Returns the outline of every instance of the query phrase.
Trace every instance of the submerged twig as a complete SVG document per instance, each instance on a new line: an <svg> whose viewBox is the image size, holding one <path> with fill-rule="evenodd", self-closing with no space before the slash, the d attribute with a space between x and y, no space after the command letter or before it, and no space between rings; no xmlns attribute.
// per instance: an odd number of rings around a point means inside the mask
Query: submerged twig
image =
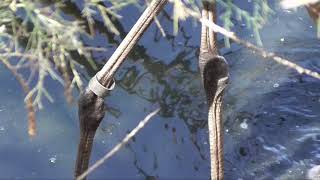
<svg viewBox="0 0 320 180"><path fill-rule="evenodd" d="M65 61L63 61L62 63L61 61L60 67L64 82L64 94L69 105L70 104L73 102L72 88L71 84L72 84L71 78L69 74L67 65ZM62 58L61 60L63 60Z"/></svg>
<svg viewBox="0 0 320 180"><path fill-rule="evenodd" d="M29 97L25 99L25 105L26 109L28 112L28 135L32 137L36 135L36 123L35 110L33 104L32 97ZM17 69L12 66L7 60L3 59L1 61L12 73L15 78L16 78L23 89L24 93L27 94L30 92L30 89L26 81L22 76L22 75L17 72Z"/></svg>
<svg viewBox="0 0 320 180"><path fill-rule="evenodd" d="M154 21L158 28L160 32L163 37L166 37L166 34L162 26L161 25L161 24L158 18L155 16L154 19ZM148 6L149 4L150 3L146 0L145 1L145 2Z"/></svg>
<svg viewBox="0 0 320 180"><path fill-rule="evenodd" d="M100 159L97 161L90 167L84 172L79 176L75 179L78 180L79 180L83 179L92 172L100 166L107 160L120 150L123 146L127 144L130 139L136 135L138 131L139 131L150 121L153 116L157 114L160 110L159 108L157 109L146 116L130 133L126 135L120 143L119 143Z"/></svg>

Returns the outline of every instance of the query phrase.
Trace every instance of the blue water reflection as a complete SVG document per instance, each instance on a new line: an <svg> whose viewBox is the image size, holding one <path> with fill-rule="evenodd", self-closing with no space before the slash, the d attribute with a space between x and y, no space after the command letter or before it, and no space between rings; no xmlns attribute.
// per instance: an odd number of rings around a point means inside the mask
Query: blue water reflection
<svg viewBox="0 0 320 180"><path fill-rule="evenodd" d="M209 153L206 106L197 66L200 26L195 26L191 21L184 22L177 37L171 35L172 25L164 16L160 20L168 35L166 39L162 38L155 25L151 26L120 70L117 75L117 87L106 99L106 104L110 107L96 135L91 162L100 158L132 129L152 110L161 107L161 112L124 148L88 177L93 178L162 179L172 178L209 179ZM225 96L224 114L225 126L225 151L226 179L300 179L305 177L306 170L320 162L319 138L320 134L320 81L297 73L273 62L262 60L262 58L235 44L231 49L221 49L230 64L231 72L231 81ZM23 103L24 94L10 72L0 65L0 82L6 82L0 88L1 100L0 108L0 178L72 178L78 140L77 106L66 104L63 89L57 82L47 79L46 84L56 102L45 104L45 108L37 113L38 136L31 140L27 135L27 119ZM266 48L284 56L307 68L320 71L320 45L315 36L315 29L304 8L293 12L278 10L274 18L269 22L261 33L262 39ZM121 38L113 36L98 28L94 39L87 39L87 43L110 48L108 51L95 54L96 61L102 64L104 59L112 54ZM131 7L124 10L122 39L139 15L136 8ZM253 40L245 27L238 25L237 30L245 39ZM90 67L86 67L89 78L94 72Z"/></svg>

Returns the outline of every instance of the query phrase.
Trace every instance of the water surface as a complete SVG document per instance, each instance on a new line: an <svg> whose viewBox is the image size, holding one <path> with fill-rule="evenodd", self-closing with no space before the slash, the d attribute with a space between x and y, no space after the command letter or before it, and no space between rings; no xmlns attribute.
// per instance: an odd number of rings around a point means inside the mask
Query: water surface
<svg viewBox="0 0 320 180"><path fill-rule="evenodd" d="M108 151L144 118L150 112L161 106L161 111L128 145L88 177L92 178L104 178L145 179L150 178L163 179L172 178L209 179L209 152L207 122L207 106L197 67L197 60L200 36L200 26L195 26L190 20L183 22L178 36L174 37L171 22L164 16L160 16L160 21L168 36L164 39L155 25L151 25L117 74L117 87L105 100L109 108L96 136L91 161L96 161ZM320 121L320 81L298 73L261 57L240 46L233 44L231 49L222 48L221 51L230 64L231 80L225 95L224 114L225 173L227 179L304 179L307 170L320 162ZM45 108L37 113L38 136L30 140L27 134L27 121L23 101L24 96L19 85L6 68L0 65L0 82L4 82L0 88L1 100L0 106L0 178L72 178L79 132L76 105L68 105L63 94L63 88L55 81L47 79L46 85L55 99L54 103L45 103ZM320 72L320 45L315 36L315 29L304 8L291 12L278 10L261 34L266 49L273 51L305 67ZM124 17L119 25L122 30L119 38L97 27L95 39L86 39L87 44L111 48L107 51L94 54L95 60L102 65L121 41L141 13L134 7L123 9ZM254 41L253 37L243 24L238 23L235 30L245 39ZM95 73L90 67L85 67L84 75L87 79ZM66 12L66 16L74 16L76 12ZM167 7L167 12L171 12L171 7ZM248 3L241 6L247 7ZM78 93L74 91L76 98Z"/></svg>

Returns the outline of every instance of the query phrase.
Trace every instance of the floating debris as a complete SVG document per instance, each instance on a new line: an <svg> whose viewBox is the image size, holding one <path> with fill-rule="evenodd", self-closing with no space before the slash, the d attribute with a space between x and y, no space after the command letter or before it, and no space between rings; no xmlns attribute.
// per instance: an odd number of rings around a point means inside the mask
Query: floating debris
<svg viewBox="0 0 320 180"><path fill-rule="evenodd" d="M55 155L49 159L49 162L53 164L56 163L57 157L56 159L56 155Z"/></svg>
<svg viewBox="0 0 320 180"><path fill-rule="evenodd" d="M279 87L279 85L280 84L276 83L272 86L275 88Z"/></svg>
<svg viewBox="0 0 320 180"><path fill-rule="evenodd" d="M247 119L244 119L244 120L240 125L241 128L244 129L248 129Z"/></svg>

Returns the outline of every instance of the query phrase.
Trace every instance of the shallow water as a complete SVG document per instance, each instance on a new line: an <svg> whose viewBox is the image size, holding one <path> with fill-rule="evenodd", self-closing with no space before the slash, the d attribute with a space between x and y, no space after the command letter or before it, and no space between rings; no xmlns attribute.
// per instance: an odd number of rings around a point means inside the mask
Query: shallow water
<svg viewBox="0 0 320 180"><path fill-rule="evenodd" d="M149 112L161 106L161 112L124 148L88 177L92 178L118 178L137 179L156 178L161 179L172 178L209 179L209 151L205 97L197 70L197 51L199 43L200 26L194 26L191 21L184 22L177 37L172 37L172 24L164 18L160 18L161 24L169 35L167 39L161 37L156 26L152 24L117 75L117 87L106 99L106 104L110 107L96 135L91 162L96 161L108 151L144 118ZM264 60L246 49L233 44L231 49L220 50L230 64L231 80L224 98L225 158L225 169L226 179L300 179L305 177L306 171L316 164L320 164L320 121L320 81L297 73L273 62ZM0 88L1 100L0 106L0 178L72 178L78 140L77 106L66 104L63 89L57 82L48 79L46 84L55 100L54 104L45 103L45 108L37 113L38 136L30 140L27 135L27 121L23 101L24 96L20 87L10 73L1 64L0 69L0 82L6 82ZM315 36L315 29L305 10L300 8L298 11L289 12L279 10L261 33L265 48L286 57L303 66L320 72L320 45ZM92 40L88 39L87 43L111 48L107 52L95 54L96 61L102 64L105 58L111 55L121 38L111 36L101 29L96 29L96 37ZM140 14L135 7L125 8L126 15L122 21L124 33L128 31ZM245 39L253 40L247 30L239 24L236 31ZM87 78L95 73L87 66ZM169 6L166 11L171 12Z"/></svg>

